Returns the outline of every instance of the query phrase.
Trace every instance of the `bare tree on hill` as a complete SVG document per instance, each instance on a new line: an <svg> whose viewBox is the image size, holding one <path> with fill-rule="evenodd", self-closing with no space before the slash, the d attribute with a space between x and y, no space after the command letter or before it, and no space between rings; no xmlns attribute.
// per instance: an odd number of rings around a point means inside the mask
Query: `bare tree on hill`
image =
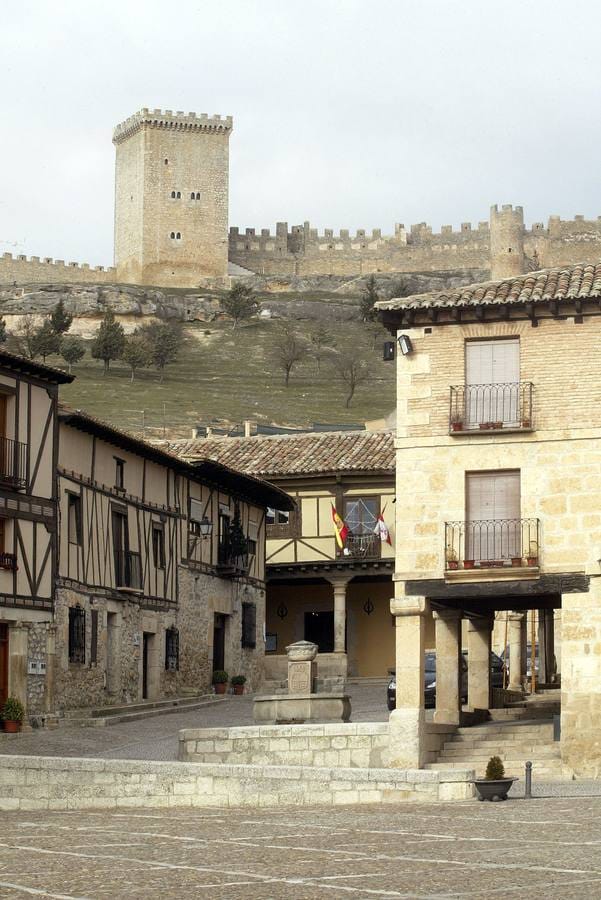
<svg viewBox="0 0 601 900"><path fill-rule="evenodd" d="M306 344L293 329L290 324L285 324L280 327L275 343L276 355L279 367L283 370L285 386L288 387L291 373L294 366L306 357L308 353L308 349Z"/></svg>
<svg viewBox="0 0 601 900"><path fill-rule="evenodd" d="M332 355L332 363L335 371L338 377L346 387L348 391L345 403L347 410L350 406L353 398L358 387L369 380L371 376L367 359L361 352L353 348L348 348L340 352Z"/></svg>

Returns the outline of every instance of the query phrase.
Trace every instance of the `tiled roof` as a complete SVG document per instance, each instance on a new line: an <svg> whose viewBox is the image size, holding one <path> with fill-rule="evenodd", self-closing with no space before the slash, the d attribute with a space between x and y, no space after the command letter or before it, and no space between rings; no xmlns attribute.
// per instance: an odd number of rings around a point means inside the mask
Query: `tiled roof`
<svg viewBox="0 0 601 900"><path fill-rule="evenodd" d="M66 384L70 383L74 380L75 376L68 374L60 369L43 364L13 353L3 348L0 351L0 365L3 365L13 370L17 370L52 383L59 384Z"/></svg>
<svg viewBox="0 0 601 900"><path fill-rule="evenodd" d="M601 297L601 261L589 264L581 264L552 268L528 273L511 278L459 287L453 289L379 301L375 306L381 310L397 310L439 307L465 307L487 305L504 305L528 303L544 303L549 301L596 299Z"/></svg>
<svg viewBox="0 0 601 900"><path fill-rule="evenodd" d="M209 458L256 476L275 476L360 471L393 471L395 460L393 437L391 432L376 431L372 432L333 432L241 438L210 438L174 441L167 444L168 450L188 461Z"/></svg>

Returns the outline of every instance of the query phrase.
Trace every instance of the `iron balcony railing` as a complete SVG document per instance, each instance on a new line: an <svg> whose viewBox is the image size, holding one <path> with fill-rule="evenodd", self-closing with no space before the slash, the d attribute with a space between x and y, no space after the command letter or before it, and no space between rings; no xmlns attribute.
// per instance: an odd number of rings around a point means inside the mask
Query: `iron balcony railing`
<svg viewBox="0 0 601 900"><path fill-rule="evenodd" d="M233 547L231 541L227 539L218 541L218 568L225 570L247 571L249 567L249 555L248 551L243 553L237 552Z"/></svg>
<svg viewBox="0 0 601 900"><path fill-rule="evenodd" d="M361 559L380 558L381 554L381 540L379 535L372 533L366 534L351 534L347 536L344 548L338 551L338 556L351 559Z"/></svg>
<svg viewBox="0 0 601 900"><path fill-rule="evenodd" d="M540 533L539 519L534 518L515 518L449 522L445 523L445 570L520 566L538 567L539 563Z"/></svg>
<svg viewBox="0 0 601 900"><path fill-rule="evenodd" d="M450 386L450 413L449 428L452 433L479 430L529 430L533 428L532 408L533 386L531 382L517 382L511 383L460 385Z"/></svg>
<svg viewBox="0 0 601 900"><path fill-rule="evenodd" d="M17 555L10 553L0 553L0 569L11 571L18 571L17 560Z"/></svg>
<svg viewBox="0 0 601 900"><path fill-rule="evenodd" d="M14 488L18 490L25 489L27 485L26 473L27 461L27 448L26 444L10 439L4 437L0 437L0 483Z"/></svg>
<svg viewBox="0 0 601 900"><path fill-rule="evenodd" d="M115 555L116 583L116 588L125 588L135 590L142 590L142 575L141 558L140 553L126 550L116 550Z"/></svg>

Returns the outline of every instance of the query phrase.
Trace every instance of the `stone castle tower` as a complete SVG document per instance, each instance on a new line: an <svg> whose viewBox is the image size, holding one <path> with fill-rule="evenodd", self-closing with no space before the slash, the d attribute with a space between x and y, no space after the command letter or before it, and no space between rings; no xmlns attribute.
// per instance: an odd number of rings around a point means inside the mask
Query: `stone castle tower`
<svg viewBox="0 0 601 900"><path fill-rule="evenodd" d="M119 281L146 285L196 287L202 277L226 277L228 260L228 197L229 139L232 129L232 118L201 114L142 109L115 128L113 138L116 149L115 182L115 264Z"/></svg>
<svg viewBox="0 0 601 900"><path fill-rule="evenodd" d="M498 205L493 205L490 211L490 252L491 280L514 277L524 273L525 269L524 238L524 223L523 208L519 206L503 205L499 212Z"/></svg>

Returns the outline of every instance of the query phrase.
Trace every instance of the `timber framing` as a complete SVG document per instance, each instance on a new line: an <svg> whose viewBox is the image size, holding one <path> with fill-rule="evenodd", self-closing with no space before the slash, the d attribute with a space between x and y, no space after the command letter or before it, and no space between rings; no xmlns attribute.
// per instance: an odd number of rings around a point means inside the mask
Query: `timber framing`
<svg viewBox="0 0 601 900"><path fill-rule="evenodd" d="M449 584L443 579L405 580L405 595L410 596L422 596L434 601L481 600L501 600L513 598L526 598L530 601L538 597L547 597L571 593L587 593L590 587L590 576L576 573L566 573L562 574L548 574L534 580L499 581Z"/></svg>
<svg viewBox="0 0 601 900"><path fill-rule="evenodd" d="M304 580L314 578L322 578L327 580L338 575L383 575L387 579L391 577L394 567L394 559L363 560L348 559L330 560L322 562L313 562L273 564L267 564L267 581L272 582L282 580Z"/></svg>

